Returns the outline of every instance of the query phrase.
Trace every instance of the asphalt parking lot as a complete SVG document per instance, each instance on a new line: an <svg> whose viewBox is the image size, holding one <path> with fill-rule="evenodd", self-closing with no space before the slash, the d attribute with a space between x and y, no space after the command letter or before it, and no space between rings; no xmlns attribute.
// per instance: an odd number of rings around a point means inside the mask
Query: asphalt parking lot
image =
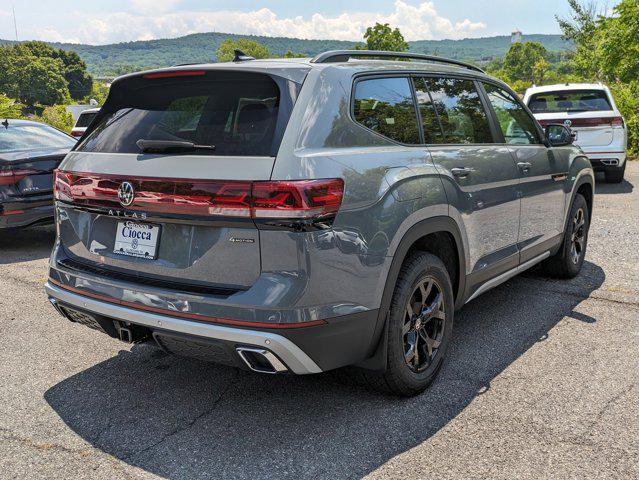
<svg viewBox="0 0 639 480"><path fill-rule="evenodd" d="M129 346L62 319L49 305L43 291L49 253L54 237L51 227L0 235L0 478L168 478L314 478L639 478L639 162L632 162L626 171L627 182L617 185L598 182L587 257L582 274L571 282L548 280L538 271L527 272L471 302L456 317L454 345L438 380L421 397L405 400L378 395L332 374L304 377L259 375L172 357L150 346Z"/></svg>

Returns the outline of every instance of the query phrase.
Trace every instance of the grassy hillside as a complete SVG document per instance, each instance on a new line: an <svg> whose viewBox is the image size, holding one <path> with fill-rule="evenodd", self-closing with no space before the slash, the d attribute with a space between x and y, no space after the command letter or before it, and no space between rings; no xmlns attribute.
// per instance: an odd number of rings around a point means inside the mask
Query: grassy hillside
<svg viewBox="0 0 639 480"><path fill-rule="evenodd" d="M222 41L229 38L233 39L246 38L265 44L274 56L282 56L289 50L311 56L326 50L354 48L355 42L328 40L305 40L292 38L237 35L211 32L207 33L194 34L178 38L130 42L106 45L91 45L50 43L55 47L76 51L87 64L90 72L99 76L112 76L136 70L160 67L183 63L215 61L215 53ZM498 36L485 38L457 40L421 41L410 42L410 50L414 52L434 54L459 59L474 61L481 61L491 57L504 55L510 46L510 36ZM558 35L524 35L524 41L539 41L549 50L565 50L571 46ZM1 39L0 43L13 43Z"/></svg>
<svg viewBox="0 0 639 480"><path fill-rule="evenodd" d="M431 40L409 42L411 52L434 54L450 58L474 61L480 61L505 55L511 44L510 36L497 36L493 37L456 40L441 40L437 41ZM564 51L570 49L572 45L571 42L564 40L561 35L551 35L534 34L523 36L523 41L527 41L538 42L544 45L547 50L552 51Z"/></svg>

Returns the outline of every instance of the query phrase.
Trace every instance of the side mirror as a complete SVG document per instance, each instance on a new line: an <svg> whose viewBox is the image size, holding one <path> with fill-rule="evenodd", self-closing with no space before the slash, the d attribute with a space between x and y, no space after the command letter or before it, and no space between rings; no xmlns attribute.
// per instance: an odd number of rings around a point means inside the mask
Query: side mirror
<svg viewBox="0 0 639 480"><path fill-rule="evenodd" d="M558 124L551 124L546 126L545 131L545 138L548 145L556 147L571 145L573 143L574 137L570 129L564 125Z"/></svg>

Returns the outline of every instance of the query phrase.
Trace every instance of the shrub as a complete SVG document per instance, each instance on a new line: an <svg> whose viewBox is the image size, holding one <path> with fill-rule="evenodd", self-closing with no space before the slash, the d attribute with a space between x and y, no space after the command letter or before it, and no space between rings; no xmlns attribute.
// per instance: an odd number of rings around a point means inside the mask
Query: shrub
<svg viewBox="0 0 639 480"><path fill-rule="evenodd" d="M40 116L34 116L34 120L48 124L65 132L69 133L73 127L74 123L73 115L65 110L65 106L61 105L51 106L45 107Z"/></svg>
<svg viewBox="0 0 639 480"><path fill-rule="evenodd" d="M616 103L626 122L628 134L628 153L633 156L639 155L639 81L627 83L623 83L619 82L609 85L612 91Z"/></svg>

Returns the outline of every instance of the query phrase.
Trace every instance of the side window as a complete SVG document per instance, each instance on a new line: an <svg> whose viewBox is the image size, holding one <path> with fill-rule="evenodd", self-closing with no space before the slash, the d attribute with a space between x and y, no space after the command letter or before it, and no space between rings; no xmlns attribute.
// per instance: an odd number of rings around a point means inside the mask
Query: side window
<svg viewBox="0 0 639 480"><path fill-rule="evenodd" d="M536 144L540 143L538 132L533 120L524 109L519 102L515 99L507 92L491 84L483 84L490 102L496 114L498 122L507 144Z"/></svg>
<svg viewBox="0 0 639 480"><path fill-rule="evenodd" d="M355 85L354 100L354 117L357 122L374 131L398 142L410 144L419 144L420 140L418 132L416 112L408 77L398 77L396 78L378 78L358 81Z"/></svg>
<svg viewBox="0 0 639 480"><path fill-rule="evenodd" d="M478 144L493 143L489 120L473 81L469 80L450 78L434 78L424 77L416 80L416 93L424 126L426 142L436 144L444 143L451 144ZM435 119L442 125L439 133Z"/></svg>
<svg viewBox="0 0 639 480"><path fill-rule="evenodd" d="M445 140L438 117L433 100L429 91L426 79L421 77L413 79L416 97L422 121L422 125L424 137L425 144L444 144Z"/></svg>

